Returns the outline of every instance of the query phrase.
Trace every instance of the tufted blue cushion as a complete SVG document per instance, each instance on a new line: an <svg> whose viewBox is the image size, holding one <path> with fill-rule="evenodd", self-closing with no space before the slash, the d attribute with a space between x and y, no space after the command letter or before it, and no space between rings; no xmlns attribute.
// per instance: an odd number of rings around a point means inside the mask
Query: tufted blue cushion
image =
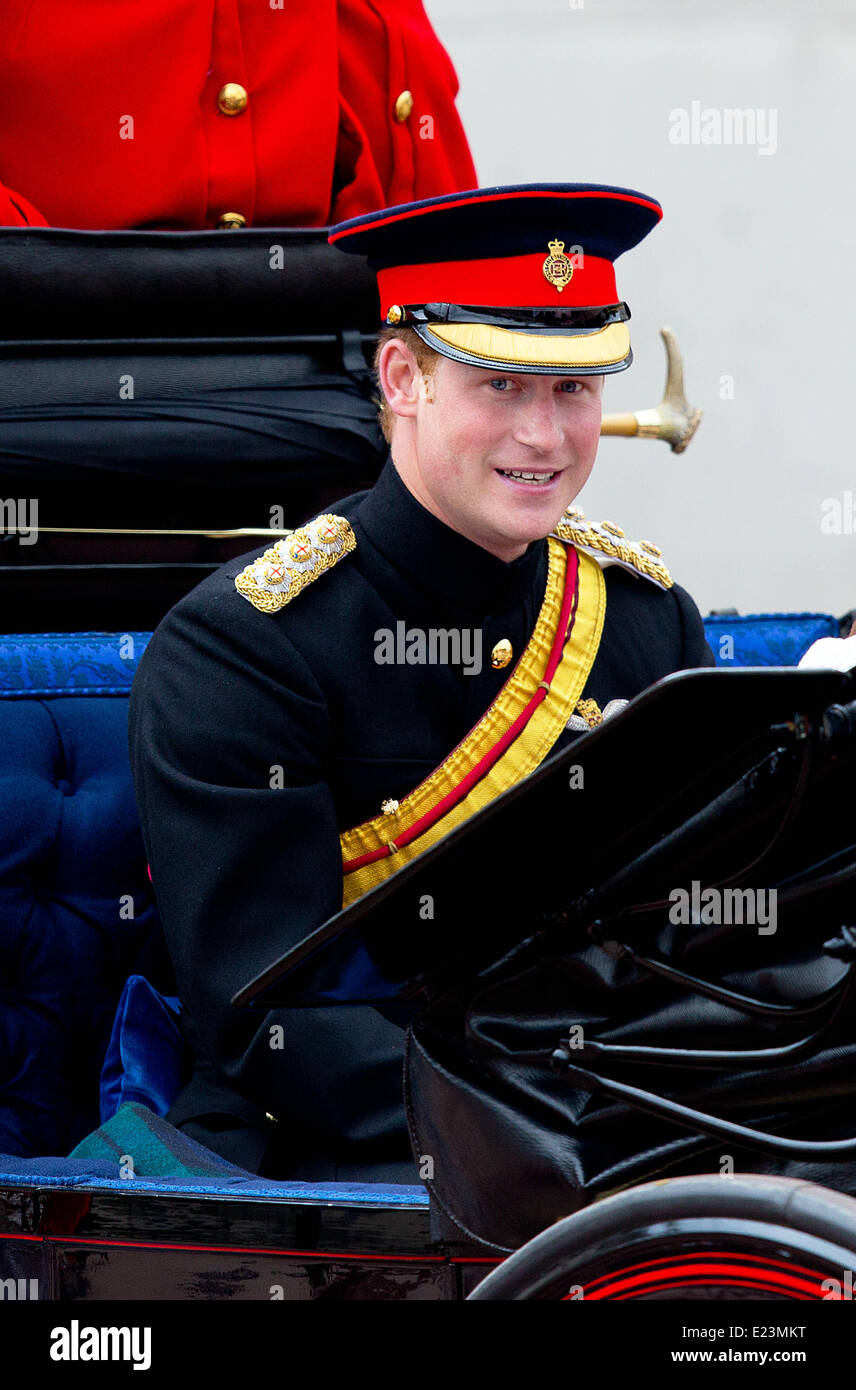
<svg viewBox="0 0 856 1390"><path fill-rule="evenodd" d="M824 636L839 637L839 620L829 615L814 613L773 613L722 617L709 616L703 619L707 641L714 652L717 666L728 668L755 666L796 666L812 642ZM729 638L732 642L728 645L722 640Z"/></svg>
<svg viewBox="0 0 856 1390"><path fill-rule="evenodd" d="M137 642L132 661L119 657L119 637L101 634L9 636L0 639L0 1152L23 1157L66 1153L99 1122L98 1077L119 995L140 954L159 931L137 817L127 749L127 692L144 643Z"/></svg>

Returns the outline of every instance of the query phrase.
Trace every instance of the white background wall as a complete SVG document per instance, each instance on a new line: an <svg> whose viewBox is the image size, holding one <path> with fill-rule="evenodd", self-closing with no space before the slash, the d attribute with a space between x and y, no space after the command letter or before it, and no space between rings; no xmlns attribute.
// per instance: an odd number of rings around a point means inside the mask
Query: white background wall
<svg viewBox="0 0 856 1390"><path fill-rule="evenodd" d="M822 532L823 500L856 493L853 432L856 419L854 316L856 85L856 0L543 0L427 0L427 10L459 73L461 111L482 185L543 180L600 182L635 187L660 199L665 218L643 243L619 261L619 292L631 305L634 365L606 383L605 411L650 407L660 400L665 362L657 328L670 324L684 352L688 395L706 411L700 430L685 454L676 456L660 442L606 438L579 502L591 518L616 520L631 537L657 541L676 579L690 589L702 610L734 605L742 612L806 609L841 613L856 605L856 535ZM768 156L747 145L676 145L669 140L671 111L705 107L776 110L778 148ZM724 376L733 377L733 400L721 397Z"/></svg>

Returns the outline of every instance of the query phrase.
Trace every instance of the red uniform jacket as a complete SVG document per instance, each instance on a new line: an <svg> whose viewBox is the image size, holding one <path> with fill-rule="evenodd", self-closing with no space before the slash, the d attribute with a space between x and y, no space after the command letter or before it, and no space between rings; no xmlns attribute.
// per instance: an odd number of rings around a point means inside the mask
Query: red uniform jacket
<svg viewBox="0 0 856 1390"><path fill-rule="evenodd" d="M455 105L457 77L418 0L121 0L3 0L0 45L3 94L0 110L0 224L91 228L214 228L226 213L240 214L248 225L319 226L383 206L476 186L476 174ZM244 109L225 115L218 100L226 84L236 84L247 93Z"/></svg>

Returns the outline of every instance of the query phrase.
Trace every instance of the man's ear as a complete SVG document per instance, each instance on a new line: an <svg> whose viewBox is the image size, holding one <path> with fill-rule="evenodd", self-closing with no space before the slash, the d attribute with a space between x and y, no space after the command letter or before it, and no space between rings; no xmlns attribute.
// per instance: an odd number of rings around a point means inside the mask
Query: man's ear
<svg viewBox="0 0 856 1390"><path fill-rule="evenodd" d="M415 417L423 377L414 354L402 339L392 338L383 345L378 358L377 368L380 385L389 408L396 416Z"/></svg>

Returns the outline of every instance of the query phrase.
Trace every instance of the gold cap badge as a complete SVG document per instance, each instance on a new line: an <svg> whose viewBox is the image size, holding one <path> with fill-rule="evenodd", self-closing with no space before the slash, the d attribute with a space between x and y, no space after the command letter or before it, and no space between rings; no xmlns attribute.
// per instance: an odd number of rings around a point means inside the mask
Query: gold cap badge
<svg viewBox="0 0 856 1390"><path fill-rule="evenodd" d="M573 277L574 269L570 259L564 252L565 242L555 239L549 242L549 254L543 263L543 273L545 277L560 293Z"/></svg>

